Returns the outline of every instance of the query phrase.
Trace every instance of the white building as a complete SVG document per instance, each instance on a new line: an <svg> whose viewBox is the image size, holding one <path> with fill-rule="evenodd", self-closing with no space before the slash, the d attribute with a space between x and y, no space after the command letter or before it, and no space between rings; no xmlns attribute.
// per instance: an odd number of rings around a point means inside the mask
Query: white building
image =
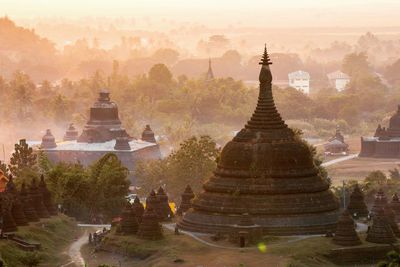
<svg viewBox="0 0 400 267"><path fill-rule="evenodd" d="M327 75L330 85L334 87L339 92L344 90L346 86L350 81L350 77L346 74L338 70L339 71L337 71L330 73Z"/></svg>
<svg viewBox="0 0 400 267"><path fill-rule="evenodd" d="M310 74L307 72L299 70L288 74L289 84L289 86L301 91L306 94L309 94L310 90Z"/></svg>

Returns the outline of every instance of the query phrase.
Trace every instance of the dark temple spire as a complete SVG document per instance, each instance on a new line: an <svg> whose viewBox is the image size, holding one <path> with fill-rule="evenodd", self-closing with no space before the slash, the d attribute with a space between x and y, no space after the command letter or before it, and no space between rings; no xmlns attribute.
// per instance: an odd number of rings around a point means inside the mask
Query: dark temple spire
<svg viewBox="0 0 400 267"><path fill-rule="evenodd" d="M273 63L270 60L269 56L267 51L266 44L265 45L263 56L260 62L258 63L261 65L270 65Z"/></svg>
<svg viewBox="0 0 400 267"><path fill-rule="evenodd" d="M263 55L259 64L262 65L259 76L260 88L257 106L251 118L248 122L246 126L247 129L260 130L287 129L287 125L285 124L276 108L273 97L272 92L272 76L269 65L273 64L272 63L269 57L266 46L265 46ZM286 134L282 135L273 135L277 138L281 137L286 136Z"/></svg>
<svg viewBox="0 0 400 267"><path fill-rule="evenodd" d="M209 65L208 70L206 74L206 81L209 81L214 80L214 76L211 64L211 58L209 58Z"/></svg>

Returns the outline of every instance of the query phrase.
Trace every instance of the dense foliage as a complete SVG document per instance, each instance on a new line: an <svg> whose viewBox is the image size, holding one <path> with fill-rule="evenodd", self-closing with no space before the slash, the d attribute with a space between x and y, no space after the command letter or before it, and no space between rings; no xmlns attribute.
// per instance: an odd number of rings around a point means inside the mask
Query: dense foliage
<svg viewBox="0 0 400 267"><path fill-rule="evenodd" d="M139 163L136 169L135 174L138 186L143 194L147 194L150 190L158 188L160 186L166 186L167 190L172 198L178 199L180 195L184 190L187 185L190 185L195 192L200 191L202 184L212 173L215 169L217 160L220 152L215 143L209 136L202 136L200 137L192 137L186 140L180 145L179 149L170 154L167 158L155 161L143 161Z"/></svg>
<svg viewBox="0 0 400 267"><path fill-rule="evenodd" d="M377 267L399 267L400 265L400 255L398 251L393 250L393 251L388 252L386 256L386 260L382 261L378 263Z"/></svg>
<svg viewBox="0 0 400 267"><path fill-rule="evenodd" d="M34 153L32 148L28 146L25 139L21 139L17 145L16 143L14 147L14 151L12 154L8 168L13 175L17 176L21 176L24 172L28 172L32 170L34 170L36 164L37 156L38 155L34 154Z"/></svg>
<svg viewBox="0 0 400 267"><path fill-rule="evenodd" d="M129 172L127 168L123 166L121 162L115 154L111 153L106 154L90 166L85 167L78 163L67 163L63 162L54 164L49 161L44 153L33 154L32 150L23 139L16 145L16 151L13 155L10 165L1 164L2 169L10 169L11 173L16 176L16 183L20 184L24 181L29 185L34 176L37 180L41 174L44 174L49 189L51 190L55 203L60 204L66 214L85 221L99 221L108 222L114 217L118 215L126 202L125 198L128 193L130 182L128 179Z"/></svg>
<svg viewBox="0 0 400 267"><path fill-rule="evenodd" d="M71 215L85 221L99 221L108 222L114 217L118 215L126 202L125 198L128 193L129 184L128 175L128 171L122 164L115 154L110 153L106 154L91 166L85 169L81 164L58 163L46 171L48 186L54 195L56 202L62 205L68 215Z"/></svg>
<svg viewBox="0 0 400 267"><path fill-rule="evenodd" d="M96 100L98 91L106 87L111 91L111 97L119 106L122 122L132 136L139 136L145 124L151 124L157 135L167 137L166 144L175 148L184 140L194 135L209 135L221 145L229 139L232 131L239 130L251 114L257 99L258 90L232 78L218 78L212 81L205 81L203 77L191 78L176 73L191 74L191 68L202 66L204 74L207 69L207 59L184 59L179 61L179 52L170 48L160 48L146 58L136 58L141 52L140 38L125 39L119 48L108 50L100 48L94 39L92 46L87 40L79 40L65 47L60 59L54 60L55 54L54 45L33 32L17 26L7 18L2 18L0 24L5 29L1 34L11 34L1 45L28 59L37 59L20 65L22 71L5 72L0 79L0 114L3 125L9 128L0 138L3 143L15 135L21 138L29 136L40 137L40 132L50 127L58 138L71 121L80 129L87 120L88 107ZM312 60L304 61L297 54L275 53L270 56L275 63L272 69L275 81L287 79L287 72L302 69L310 72L312 77L310 97L292 88L273 88L275 100L280 113L291 125L302 129L306 137L327 137L332 135L338 123L345 134L362 135L371 134L378 123L385 123L400 101L399 84L396 77L400 64L396 61L379 70L383 75L377 75L375 55L381 50L387 50L390 44L371 34L360 37L356 50L347 44L335 43L330 48L312 53L317 59L328 53L336 55L333 66ZM252 58L246 63L238 51L226 50L221 57L213 60L216 77L235 77L256 80L259 69L258 62L259 56ZM38 79L36 71L41 69L28 65L33 62L52 62L63 65L80 64L76 68L68 67L72 72L77 69L84 74L73 78L65 75L51 81ZM351 76L351 82L343 92L337 92L328 82L325 73L339 69ZM211 49L217 44L225 47L230 41L224 36L215 35L202 45ZM18 35L27 42L13 46ZM135 59L121 59L120 53L132 55ZM42 53L46 50L50 51L48 56ZM31 55L36 53L40 60ZM221 69L226 72L220 76Z"/></svg>
<svg viewBox="0 0 400 267"><path fill-rule="evenodd" d="M240 81L229 78L220 78L209 82L202 79L190 79L184 76L174 77L165 65L156 63L147 75L132 77L122 74L118 62L115 61L112 73L108 75L98 71L88 78L77 81L63 80L58 84L52 84L46 81L36 87L27 74L16 72L11 80L0 79L0 95L4 101L0 108L3 123L9 123L12 128L35 130L35 134L47 128L60 129L62 132L71 121L77 126L82 128L88 117L88 107L96 100L98 91L106 87L110 90L112 99L118 104L123 124L133 136L139 136L145 124L151 124L157 135L165 136L164 140L173 147L193 135L210 135L219 143L223 143L230 139L230 132L240 129L253 111L259 91L255 88L248 88ZM385 123L400 101L400 94L394 89L389 89L373 74L363 54L354 54L345 59L342 67L354 76L347 89L341 92L330 89L321 89L316 93L308 96L292 88L273 88L274 96L279 111L291 126L302 129L306 137L327 137L332 135L337 124L341 126L343 132L349 134L371 134L378 123ZM354 68L360 68L364 71L353 71Z"/></svg>

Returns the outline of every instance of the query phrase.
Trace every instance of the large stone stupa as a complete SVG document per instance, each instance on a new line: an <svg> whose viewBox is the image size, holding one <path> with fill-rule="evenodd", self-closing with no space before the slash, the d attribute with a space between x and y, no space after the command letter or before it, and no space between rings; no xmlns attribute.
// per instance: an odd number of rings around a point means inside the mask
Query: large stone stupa
<svg viewBox="0 0 400 267"><path fill-rule="evenodd" d="M328 231L334 231L338 218L338 202L330 190L328 182L322 178L313 162L313 158L309 148L283 121L275 106L272 93L272 76L269 65L271 64L266 48L260 65L262 65L259 77L260 85L259 96L257 106L251 118L240 132L223 148L220 160L214 174L203 186L204 191L195 198L191 209L187 211L178 223L179 228L190 231L211 233L231 231L232 226L239 224L243 214L249 213L254 223L260 226L266 234L279 235L324 234Z"/></svg>

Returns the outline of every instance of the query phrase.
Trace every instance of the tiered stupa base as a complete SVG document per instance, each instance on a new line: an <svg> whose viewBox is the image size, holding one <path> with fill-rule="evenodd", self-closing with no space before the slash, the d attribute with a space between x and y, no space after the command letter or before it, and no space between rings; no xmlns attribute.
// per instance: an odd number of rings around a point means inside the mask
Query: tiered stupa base
<svg viewBox="0 0 400 267"><path fill-rule="evenodd" d="M284 235L282 236L295 235L324 234L329 231L334 232L336 227L337 219L337 210L323 214L307 214L284 216L262 216L252 215L251 217L254 223L262 228L264 234L273 235ZM208 233L214 233L218 232L225 233L229 233L234 226L239 224L242 216L240 215L230 215L210 214L198 212L195 213L187 212L183 218L178 223L180 229L193 232Z"/></svg>

